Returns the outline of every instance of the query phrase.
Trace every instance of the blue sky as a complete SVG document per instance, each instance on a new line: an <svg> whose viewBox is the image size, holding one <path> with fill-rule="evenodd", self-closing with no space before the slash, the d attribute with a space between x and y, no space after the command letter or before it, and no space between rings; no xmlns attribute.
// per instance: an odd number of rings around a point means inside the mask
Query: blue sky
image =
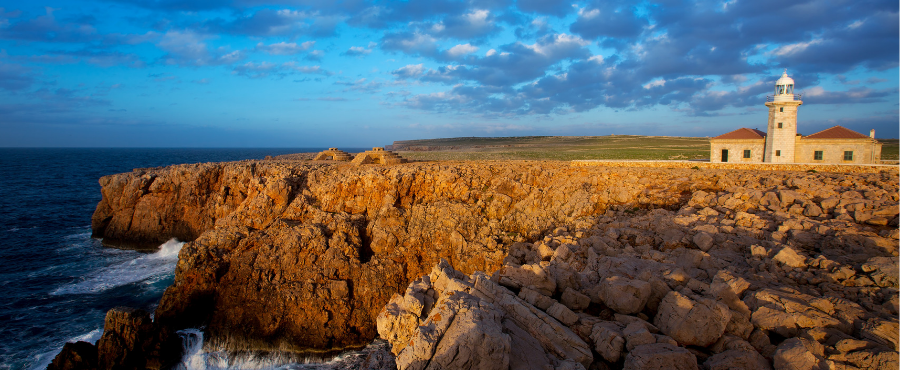
<svg viewBox="0 0 900 370"><path fill-rule="evenodd" d="M799 112L799 132L807 135L838 124L866 134L874 127L878 138L898 138L898 1L865 0L589 1L504 0L346 1L288 0L106 0L18 1L0 0L0 146L282 147L381 146L396 140L467 136L647 134L651 135L714 136L742 127L765 129L767 114L763 102L786 67L805 101Z"/></svg>

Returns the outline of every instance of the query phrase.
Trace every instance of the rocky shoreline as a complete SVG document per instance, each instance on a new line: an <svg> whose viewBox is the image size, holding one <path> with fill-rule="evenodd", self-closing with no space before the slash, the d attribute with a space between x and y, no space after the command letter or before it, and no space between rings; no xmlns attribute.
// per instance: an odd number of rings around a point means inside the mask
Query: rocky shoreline
<svg viewBox="0 0 900 370"><path fill-rule="evenodd" d="M549 366L567 368L643 368L692 358L693 367L727 368L739 363L772 365L776 368L880 368L897 363L897 169L857 174L693 169L577 167L553 162L445 162L382 166L361 166L274 160L171 166L102 177L102 198L91 223L95 235L111 243L155 244L173 237L189 241L181 250L174 284L167 289L151 321L139 312L112 310L104 336L92 350L80 344L86 363L96 354L98 368L167 368L172 366L172 332L183 328L205 327L207 340L234 351L331 351L368 345L379 333L391 343L399 368L472 368L459 354L500 359L490 364L520 369L522 349ZM65 348L50 368L89 368L59 359L73 358ZM138 363L112 353L141 353ZM430 331L436 323L446 324L445 331Z"/></svg>

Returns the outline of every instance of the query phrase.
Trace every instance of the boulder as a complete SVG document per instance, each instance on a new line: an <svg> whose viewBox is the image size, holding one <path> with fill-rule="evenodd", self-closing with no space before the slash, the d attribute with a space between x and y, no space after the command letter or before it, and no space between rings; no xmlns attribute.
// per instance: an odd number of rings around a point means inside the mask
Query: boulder
<svg viewBox="0 0 900 370"><path fill-rule="evenodd" d="M651 285L643 281L630 279L618 276L613 276L603 280L600 285L599 294L599 298L606 306L615 311L622 314L633 314L642 311L648 300L652 292Z"/></svg>
<svg viewBox="0 0 900 370"><path fill-rule="evenodd" d="M409 345L399 352L396 359L398 369L423 370L427 365L429 369L487 369L505 370L509 368L510 354L510 336L504 333L501 324L502 313L493 305L465 292L455 292L455 294L442 297L423 324L419 326Z"/></svg>
<svg viewBox="0 0 900 370"><path fill-rule="evenodd" d="M613 363L618 361L625 347L625 340L622 335L617 329L616 324L609 322L599 323L594 325L593 330L590 336L594 343L594 349L607 361Z"/></svg>
<svg viewBox="0 0 900 370"><path fill-rule="evenodd" d="M74 343L66 343L61 351L48 366L46 370L92 370L98 368L97 355L97 349L93 344L83 341L79 341Z"/></svg>
<svg viewBox="0 0 900 370"><path fill-rule="evenodd" d="M800 338L790 338L779 345L774 356L774 368L778 370L811 370L828 369L824 359L815 355Z"/></svg>
<svg viewBox="0 0 900 370"><path fill-rule="evenodd" d="M761 355L755 351L739 350L728 350L712 356L705 361L703 365L706 370L770 370L772 368L768 361Z"/></svg>
<svg viewBox="0 0 900 370"><path fill-rule="evenodd" d="M701 250L705 252L710 250L714 243L714 238L709 234L705 232L699 232L693 237L693 241L696 246Z"/></svg>
<svg viewBox="0 0 900 370"><path fill-rule="evenodd" d="M664 343L657 343L639 346L627 354L624 364L624 370L697 370L698 368L696 357L691 352L684 348Z"/></svg>
<svg viewBox="0 0 900 370"><path fill-rule="evenodd" d="M588 307L591 302L591 298L571 288L566 288L565 292L562 294L561 301L562 304L574 311L580 311Z"/></svg>
<svg viewBox="0 0 900 370"><path fill-rule="evenodd" d="M785 247L775 255L772 259L784 265L794 268L804 268L808 265L805 263L806 257L789 247Z"/></svg>
<svg viewBox="0 0 900 370"><path fill-rule="evenodd" d="M658 312L653 323L665 334L673 338L680 344L687 345L708 346L716 342L724 333L731 316L729 309L723 304L710 299L698 297L692 298L677 292L669 292L660 304Z"/></svg>

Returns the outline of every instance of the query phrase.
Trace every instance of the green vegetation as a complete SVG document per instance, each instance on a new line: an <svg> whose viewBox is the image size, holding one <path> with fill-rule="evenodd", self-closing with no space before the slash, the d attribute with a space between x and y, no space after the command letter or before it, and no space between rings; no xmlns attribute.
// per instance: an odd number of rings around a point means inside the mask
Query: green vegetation
<svg viewBox="0 0 900 370"><path fill-rule="evenodd" d="M396 151L403 157L414 160L558 160L562 161L592 159L635 160L672 160L705 159L709 157L709 138L623 135L579 137L534 136L528 137L471 138L457 138L405 141L395 143L409 147L414 150L400 149ZM417 150L426 147L437 150Z"/></svg>
<svg viewBox="0 0 900 370"><path fill-rule="evenodd" d="M896 160L900 159L900 144L897 144L900 140L896 139L879 139L877 140L883 144L882 149L882 153L881 160Z"/></svg>

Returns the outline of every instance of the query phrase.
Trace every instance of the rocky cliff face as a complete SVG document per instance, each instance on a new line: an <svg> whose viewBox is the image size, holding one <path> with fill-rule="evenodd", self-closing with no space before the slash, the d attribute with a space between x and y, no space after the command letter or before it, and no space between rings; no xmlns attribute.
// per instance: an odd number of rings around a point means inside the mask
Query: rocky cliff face
<svg viewBox="0 0 900 370"><path fill-rule="evenodd" d="M516 272L533 262L531 253L559 253L557 248L527 252L522 245L532 245L561 226L576 233L593 229L599 222L616 223L606 213L611 206L634 212L644 209L677 210L690 202L705 202L732 227L742 224L769 254L794 241L809 237L805 224L771 223L754 215L775 204L785 214L825 220L843 218L856 225L860 223L896 225L897 173L847 175L674 169L576 168L564 163L528 162L427 163L388 166L314 165L291 161L242 162L190 165L141 170L101 178L103 197L93 217L94 234L110 242L144 245L174 237L191 241L181 249L174 284L168 288L156 312L156 321L167 328L207 326L210 339L233 349L330 350L362 345L376 337L375 318L395 293L405 292L409 283L428 273L441 258L463 273L506 271L510 282L530 275ZM662 251L683 247L706 248L726 242L712 229L685 228L672 218L662 218L651 236L616 228L615 238L627 242L613 246L632 250L639 246ZM530 289L552 296L582 288L559 277L544 282L536 280ZM852 190L857 196L846 202L842 194ZM695 339L704 346L709 337ZM517 262L510 266L511 250ZM893 215L883 209L892 204ZM650 304L657 308L662 297Z"/></svg>

